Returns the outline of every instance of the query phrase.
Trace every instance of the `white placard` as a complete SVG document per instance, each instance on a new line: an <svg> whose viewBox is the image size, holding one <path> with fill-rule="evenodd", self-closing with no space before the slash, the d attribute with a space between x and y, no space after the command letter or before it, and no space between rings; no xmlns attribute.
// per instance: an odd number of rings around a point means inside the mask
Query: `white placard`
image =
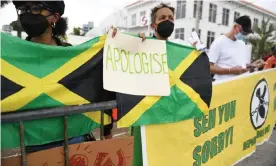
<svg viewBox="0 0 276 166"><path fill-rule="evenodd" d="M198 35L194 30L191 35L191 37L189 37L189 41L193 46L193 43L197 42L195 46L195 47L197 50L198 51L202 51L206 49L206 47L200 40Z"/></svg>
<svg viewBox="0 0 276 166"><path fill-rule="evenodd" d="M166 42L161 40L147 39L143 42L141 38L136 37L128 35L118 32L114 38L111 37L112 31L110 31L105 42L104 50L103 67L103 81L104 89L117 92L134 95L153 96L170 96L170 87L168 71L168 66L167 61Z"/></svg>

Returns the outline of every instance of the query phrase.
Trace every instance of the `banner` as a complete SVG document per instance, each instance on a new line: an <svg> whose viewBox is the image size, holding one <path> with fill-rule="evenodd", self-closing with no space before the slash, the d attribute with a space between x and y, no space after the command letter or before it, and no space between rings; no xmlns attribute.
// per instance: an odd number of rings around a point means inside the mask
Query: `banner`
<svg viewBox="0 0 276 166"><path fill-rule="evenodd" d="M133 157L134 137L125 137L127 138L108 139L110 140L88 142L77 144L69 145L69 165L72 166L132 166ZM26 158L27 160L28 166L58 166L65 165L64 160L64 147L55 148L33 153L27 154ZM18 157L13 157L1 159L1 166L21 166L21 156L16 156Z"/></svg>
<svg viewBox="0 0 276 166"><path fill-rule="evenodd" d="M180 122L168 124L143 126L141 130L143 150L143 158L144 166L166 166L170 165L201 166L230 166L240 161L255 152L256 146L261 144L265 141L269 139L276 121L276 69L268 70L239 77L227 82L215 83L213 90L211 106L208 114L200 117Z"/></svg>
<svg viewBox="0 0 276 166"><path fill-rule="evenodd" d="M124 34L118 32L114 38L112 36L112 31L110 31L105 42L104 52L103 75L103 79L104 89L108 90L122 93L135 95L154 96L170 96L170 88L168 70L166 47L166 42L162 40L149 39L143 42L141 38L136 37Z"/></svg>
<svg viewBox="0 0 276 166"><path fill-rule="evenodd" d="M95 102L114 100L116 94L111 94L103 89L102 77L103 49L105 40L105 36L95 38L81 45L70 47L56 47L29 42L1 33L1 113L13 111L23 111L33 109L59 107L70 105L80 105ZM25 145L38 145L60 140L64 140L63 129L64 131L63 118L50 118L24 122L25 141ZM73 115L68 117L69 138L76 136L86 134L99 127L100 121L100 111ZM10 123L8 124L1 124L1 149L19 147L19 127L18 123ZM108 123L109 117L105 115L105 124Z"/></svg>

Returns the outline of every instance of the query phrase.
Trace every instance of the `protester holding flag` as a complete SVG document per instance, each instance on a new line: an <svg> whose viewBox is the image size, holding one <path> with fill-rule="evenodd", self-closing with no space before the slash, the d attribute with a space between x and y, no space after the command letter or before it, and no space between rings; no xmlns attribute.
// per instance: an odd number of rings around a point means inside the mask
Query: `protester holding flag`
<svg viewBox="0 0 276 166"><path fill-rule="evenodd" d="M193 50L200 55L196 59L197 63L193 63L192 65L188 67L185 74L181 75L181 79L198 93L199 93L201 98L206 102L209 107L210 103L210 97L212 93L212 80L210 70L209 62L207 54L203 51L196 52L196 50ZM174 31L174 19L175 9L167 4L161 3L153 8L151 11L151 27L154 31L153 38L160 40L164 40L168 41L168 39ZM147 38L144 33L139 33L138 35L143 41ZM116 35L118 30L112 27L112 37L114 38ZM168 58L170 55L168 53ZM195 55L190 55L193 56Z"/></svg>
<svg viewBox="0 0 276 166"><path fill-rule="evenodd" d="M245 43L242 41L244 37L253 32L251 28L251 19L247 16L241 16L235 20L235 22L231 30L226 34L221 36L213 42L209 51L209 58L211 67L210 67L212 74L215 74L213 79L217 80L228 79L234 77L235 75L239 75L244 73L248 71L244 53L242 50L245 50Z"/></svg>
<svg viewBox="0 0 276 166"><path fill-rule="evenodd" d="M175 10L174 8L163 3L161 3L161 4L153 8L151 12L151 23L152 21L151 27L154 31L154 33L153 37L158 39L161 40L168 40L169 36L170 37L174 30L174 16ZM139 33L138 36L142 38L142 42L143 41L147 38L146 37L144 33ZM112 36L115 37L117 32L117 29L112 27L113 31Z"/></svg>
<svg viewBox="0 0 276 166"><path fill-rule="evenodd" d="M161 4L153 8L151 12L151 22L152 22L151 26L154 31L154 35L152 36L160 40L166 40L170 37L174 30L174 16L175 10L174 8L163 3L161 3Z"/></svg>
<svg viewBox="0 0 276 166"><path fill-rule="evenodd" d="M64 13L65 5L63 1L33 1L29 2L23 1L13 1L14 6L15 5L20 22L24 30L28 36L26 40L37 43L54 46L71 46L70 44L62 42L59 38L60 36L64 36L68 27L67 20L61 17ZM63 145L63 141L58 142L54 142L47 144L39 146L27 146L26 149L27 153L43 150ZM69 144L75 143L79 143L84 141L88 141L95 140L95 138L89 134L84 135L80 136L69 139Z"/></svg>
<svg viewBox="0 0 276 166"><path fill-rule="evenodd" d="M45 1L33 1L29 2L23 1L13 1L14 6L15 5L20 22L22 27L28 36L26 40L38 43L57 46L70 46L70 44L61 42L59 38L65 35L68 27L66 19L61 17L64 12L65 5L63 1L57 1L53 2Z"/></svg>

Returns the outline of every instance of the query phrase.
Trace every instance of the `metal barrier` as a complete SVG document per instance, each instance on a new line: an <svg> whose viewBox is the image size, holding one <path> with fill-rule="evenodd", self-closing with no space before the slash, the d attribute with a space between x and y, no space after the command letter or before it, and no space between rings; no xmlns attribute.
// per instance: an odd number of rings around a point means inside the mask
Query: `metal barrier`
<svg viewBox="0 0 276 166"><path fill-rule="evenodd" d="M64 116L64 158L65 166L69 166L69 159L68 136L68 121L67 116L75 114L78 114L88 112L92 112L101 110L101 120L100 139L103 140L104 136L103 137L104 125L104 111L107 110L112 109L117 107L117 103L114 99L114 101L100 102L98 103L88 104L77 106L70 106L54 108L44 109L34 110L15 112L1 113L1 123L8 123L19 122L20 147L21 153L21 165L23 166L27 166L27 161L24 140L24 128L23 121L35 120L40 119L57 117Z"/></svg>

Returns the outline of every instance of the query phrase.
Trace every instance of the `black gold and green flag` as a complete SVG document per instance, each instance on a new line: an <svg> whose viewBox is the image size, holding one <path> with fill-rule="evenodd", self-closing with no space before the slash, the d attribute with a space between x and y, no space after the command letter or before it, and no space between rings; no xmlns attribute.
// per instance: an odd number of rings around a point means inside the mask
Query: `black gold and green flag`
<svg viewBox="0 0 276 166"><path fill-rule="evenodd" d="M166 42L168 62L171 91L171 95L162 97L158 96L137 96L122 94L117 94L118 107L119 111L118 116L118 127L138 126L152 124L171 123L198 117L208 112L208 108L210 104L212 93L212 78L210 74L210 69L208 55L204 52L198 52L193 48L177 44L168 41Z"/></svg>
<svg viewBox="0 0 276 166"><path fill-rule="evenodd" d="M61 107L67 105L78 105L115 99L111 93L103 90L103 49L105 40L105 36L97 37L78 46L66 47L55 47L28 42L12 36L1 34L1 114L13 111L23 111L33 109L57 107ZM209 61L206 53L197 51L193 48L167 42L167 52L169 71L171 90L171 95L167 97L141 96L136 96L117 93L118 113L119 117L118 126L123 127L176 122L200 116L208 111L212 93L212 80L210 73ZM25 131L25 145L39 145L63 139L63 118L50 118L24 122ZM100 126L100 112L91 112L70 116L68 125L69 137L73 137L87 133ZM18 123L2 124L1 136L1 144L2 148L11 148L19 146ZM106 123L108 123L109 117L105 116Z"/></svg>
<svg viewBox="0 0 276 166"><path fill-rule="evenodd" d="M87 42L77 46L67 47L55 47L29 42L1 33L1 114L13 111L21 111L44 108L59 107L70 105L79 105L110 100L108 92L104 91L103 86L102 70L103 66L103 49L105 36L95 38ZM60 140L64 138L63 131L63 117L58 118L51 118L24 122L25 145L38 145ZM88 133L100 126L100 111L68 116L68 127L69 137L72 137ZM11 148L19 146L19 140L18 123L13 123L9 124L2 124L1 137L1 148ZM105 115L106 124L110 121L109 117Z"/></svg>

